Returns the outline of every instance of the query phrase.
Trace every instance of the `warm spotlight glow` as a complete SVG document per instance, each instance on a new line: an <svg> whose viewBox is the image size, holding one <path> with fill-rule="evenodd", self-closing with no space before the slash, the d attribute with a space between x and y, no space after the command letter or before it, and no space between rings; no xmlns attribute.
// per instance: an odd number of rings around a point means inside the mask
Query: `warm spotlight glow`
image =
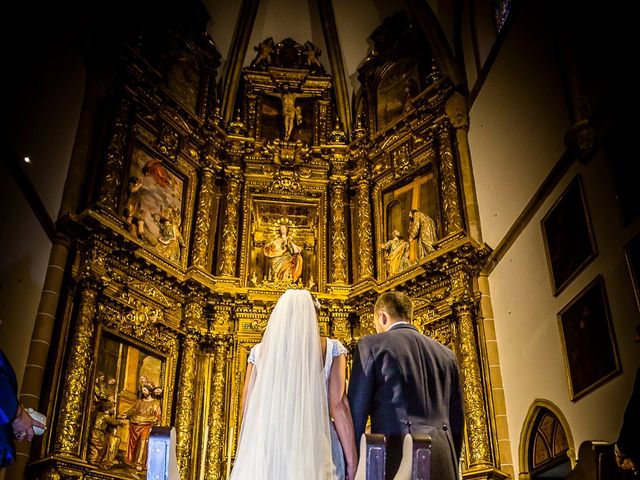
<svg viewBox="0 0 640 480"><path fill-rule="evenodd" d="M28 164L31 163L30 157L26 156L25 158L24 156L24 162Z"/></svg>

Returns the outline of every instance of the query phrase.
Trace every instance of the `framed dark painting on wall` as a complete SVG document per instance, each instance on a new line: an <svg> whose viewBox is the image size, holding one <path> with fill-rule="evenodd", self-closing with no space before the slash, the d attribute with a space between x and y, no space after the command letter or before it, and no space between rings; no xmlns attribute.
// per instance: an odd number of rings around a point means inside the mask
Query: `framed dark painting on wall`
<svg viewBox="0 0 640 480"><path fill-rule="evenodd" d="M581 178L577 176L569 185L550 209L542 220L541 224L544 242L548 260L553 293L556 297L597 254L597 251L584 194Z"/></svg>
<svg viewBox="0 0 640 480"><path fill-rule="evenodd" d="M620 372L620 364L617 349L603 277L599 275L588 285L558 313L558 319L567 373L570 398L574 401L596 388Z"/></svg>
<svg viewBox="0 0 640 480"><path fill-rule="evenodd" d="M640 310L640 234L637 235L624 247L625 255L631 278L638 307Z"/></svg>

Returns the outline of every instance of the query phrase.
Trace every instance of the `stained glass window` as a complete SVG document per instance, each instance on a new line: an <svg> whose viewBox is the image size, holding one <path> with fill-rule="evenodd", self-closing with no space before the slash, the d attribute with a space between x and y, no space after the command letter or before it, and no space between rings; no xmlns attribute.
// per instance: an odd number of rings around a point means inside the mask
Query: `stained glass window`
<svg viewBox="0 0 640 480"><path fill-rule="evenodd" d="M497 31L500 33L504 27L509 16L511 12L512 0L494 0L494 13L496 24Z"/></svg>

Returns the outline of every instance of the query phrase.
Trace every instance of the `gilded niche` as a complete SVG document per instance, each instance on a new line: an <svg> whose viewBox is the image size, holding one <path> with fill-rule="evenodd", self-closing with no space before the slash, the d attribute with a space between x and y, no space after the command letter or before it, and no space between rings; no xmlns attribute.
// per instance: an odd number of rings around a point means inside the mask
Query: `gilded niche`
<svg viewBox="0 0 640 480"><path fill-rule="evenodd" d="M378 244L378 251L384 262L384 276L388 277L397 274L422 260L436 250L439 236L437 222L437 192L432 172L428 171L416 176L394 183L380 193L381 201L379 212L383 224L377 226L385 241ZM381 185L378 190L382 189Z"/></svg>
<svg viewBox="0 0 640 480"><path fill-rule="evenodd" d="M256 200L252 217L249 260L250 266L248 285L256 287L286 288L296 286L312 289L317 285L318 271L317 265L318 259L317 243L318 239L318 215L317 206L310 204L284 205L273 202L266 200Z"/></svg>
<svg viewBox="0 0 640 480"><path fill-rule="evenodd" d="M294 143L299 142L307 146L318 145L327 140L333 117L332 79L325 72L318 58L321 53L310 41L302 45L289 38L275 44L272 38L268 38L254 48L258 52L252 64L243 70L243 87L245 92L242 110L246 112L246 121L249 135L264 144L277 139L286 142Z"/></svg>

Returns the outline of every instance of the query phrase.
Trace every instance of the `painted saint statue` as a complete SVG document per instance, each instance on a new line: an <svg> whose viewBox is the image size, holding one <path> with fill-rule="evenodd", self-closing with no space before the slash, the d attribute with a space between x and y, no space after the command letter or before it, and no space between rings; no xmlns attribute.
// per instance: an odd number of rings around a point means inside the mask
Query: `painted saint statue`
<svg viewBox="0 0 640 480"><path fill-rule="evenodd" d="M391 276L404 270L410 266L409 257L409 244L400 237L402 237L400 233L396 228L392 232L392 238L388 241L379 245L379 248L384 251L387 271L387 275Z"/></svg>
<svg viewBox="0 0 640 480"><path fill-rule="evenodd" d="M409 242L417 243L417 260L420 260L435 250L434 244L437 242L436 225L433 219L427 215L413 208L409 213L409 217L408 238ZM411 260L416 261L413 257Z"/></svg>
<svg viewBox="0 0 640 480"><path fill-rule="evenodd" d="M295 244L289 233L289 226L282 224L278 230L278 237L265 245L263 251L264 255L269 259L269 266L268 281L282 281L293 282L297 281L301 274L303 261L300 247Z"/></svg>
<svg viewBox="0 0 640 480"><path fill-rule="evenodd" d="M129 433L127 449L125 459L125 463L136 468L137 471L141 471L146 468L147 458L147 446L152 427L160 422L161 414L161 408L160 401L153 397L151 388L146 385L141 387L140 398L137 399L127 412L119 417L129 421Z"/></svg>

